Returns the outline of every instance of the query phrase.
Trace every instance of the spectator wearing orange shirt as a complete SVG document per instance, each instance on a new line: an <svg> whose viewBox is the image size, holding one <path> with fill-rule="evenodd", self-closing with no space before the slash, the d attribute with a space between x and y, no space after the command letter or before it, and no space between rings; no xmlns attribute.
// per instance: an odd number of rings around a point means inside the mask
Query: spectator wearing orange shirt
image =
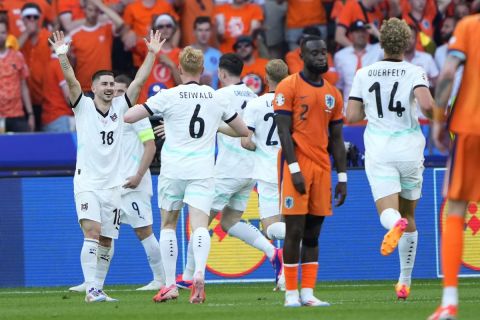
<svg viewBox="0 0 480 320"><path fill-rule="evenodd" d="M35 3L40 9L43 14L42 15L40 21L40 25L43 25L45 21L49 22L53 22L55 18L53 12L51 5L45 0L8 0L4 3L0 4L0 11L8 11L8 16L9 30L12 35L16 37L20 36L25 30L25 26L21 14L21 10L24 5L28 3Z"/></svg>
<svg viewBox="0 0 480 320"><path fill-rule="evenodd" d="M417 30L417 39L416 50L422 51L426 51L433 54L435 50L436 46L433 40L435 29L438 29L441 21L441 16L438 11L435 2L427 0L409 0L403 7L403 13L402 18L410 25L414 25Z"/></svg>
<svg viewBox="0 0 480 320"><path fill-rule="evenodd" d="M350 25L356 21L360 20L367 24L367 30L370 35L370 42L378 42L379 34L379 29L382 22L387 16L399 16L401 12L399 0L388 0L389 8L389 12L383 9L385 6L381 7L382 0L351 0L346 2L344 8L339 14L337 20L337 26L335 36L335 41L342 47L352 46L352 42L348 37L348 30Z"/></svg>
<svg viewBox="0 0 480 320"><path fill-rule="evenodd" d="M214 0L174 0L173 3L180 13L181 44L181 48L193 44L196 40L194 34L191 32L194 25L196 18L201 17L210 17L213 21L214 15ZM213 45L215 41L210 41L210 44Z"/></svg>
<svg viewBox="0 0 480 320"><path fill-rule="evenodd" d="M27 79L27 83L29 88L35 119L35 126L37 130L41 130L42 121L41 120L43 96L43 80L47 70L47 65L50 58L50 50L48 44L48 38L50 34L48 30L41 27L40 22L42 19L42 14L40 7L34 3L26 3L21 10L22 22L25 27L25 31L19 36L18 40L20 49L23 54L31 75Z"/></svg>
<svg viewBox="0 0 480 320"><path fill-rule="evenodd" d="M84 12L86 0L58 0L57 5L58 18L61 26L67 33L82 26L85 22L85 16Z"/></svg>
<svg viewBox="0 0 480 320"><path fill-rule="evenodd" d="M252 38L248 36L239 36L237 39L233 47L236 53L242 60L244 64L241 76L241 81L251 89L255 94L260 95L267 92L266 73L265 67L269 60L256 57L254 51L255 47Z"/></svg>
<svg viewBox="0 0 480 320"><path fill-rule="evenodd" d="M263 13L261 7L256 4L248 3L248 0L233 0L233 3L220 5L215 8L215 16L217 28L217 36L220 44L219 48L222 53L231 53L236 40L240 36L251 36L254 38L262 25L263 17Z"/></svg>
<svg viewBox="0 0 480 320"><path fill-rule="evenodd" d="M148 50L147 49L143 39L149 34L151 24L155 17L165 14L172 16L178 22L178 16L170 3L165 0L138 0L126 6L123 14L123 18L126 25L130 30L123 35L122 39L124 43L125 49L132 51L133 57L133 65L138 68L141 64ZM172 38L174 45L178 46L180 38L180 30L177 28Z"/></svg>
<svg viewBox="0 0 480 320"><path fill-rule="evenodd" d="M300 55L301 52L300 47L297 48L288 52L285 57L286 62L289 70L289 74L293 74L302 71L304 67L304 62ZM334 65L332 57L330 53L327 53L327 63L329 67L328 71L322 75L323 79L327 80L331 85L336 85L339 77ZM309 36L320 36L320 31L315 27L308 27L303 30L302 35L298 42L299 46L304 39Z"/></svg>
<svg viewBox="0 0 480 320"><path fill-rule="evenodd" d="M154 31L159 30L162 36L166 40L161 49L158 57L147 80L143 86L138 99L139 104L145 102L147 98L153 95L163 88L171 88L181 83L181 79L178 70L179 56L181 49L176 46L173 41L177 26L173 17L167 14L163 14L154 19L151 27ZM143 55L147 53L142 53Z"/></svg>
<svg viewBox="0 0 480 320"><path fill-rule="evenodd" d="M325 9L323 5L323 0L305 0L301 1L293 0L287 0L288 3L286 21L287 28L286 33L286 39L289 46L289 50L292 50L298 47L298 39L302 36L302 32L305 27L312 26L318 28L323 39L327 40L327 25L326 27L327 19ZM286 0L279 0L276 2L285 2Z"/></svg>
<svg viewBox="0 0 480 320"><path fill-rule="evenodd" d="M47 65L49 72L45 74L45 78L43 84L44 100L42 118L42 131L49 132L68 132L73 131L75 124L73 114L69 102L69 90L56 54L52 53L49 61Z"/></svg>
<svg viewBox="0 0 480 320"><path fill-rule="evenodd" d="M88 0L85 9L85 24L71 32L72 44L72 52L76 59L75 73L80 84L83 92L87 92L91 91L91 79L93 74L98 70L111 70L112 66L111 55L114 29L119 33L123 27L123 20L116 12L108 7L100 0ZM107 15L111 20L111 22L99 23L99 17L102 12Z"/></svg>
<svg viewBox="0 0 480 320"><path fill-rule="evenodd" d="M28 76L28 68L21 53L13 50L6 47L6 42L8 31L8 25L6 21L0 21L0 113L0 118L5 118L5 131L19 132L32 131L36 128L26 79ZM25 116L24 106L27 112L27 120Z"/></svg>

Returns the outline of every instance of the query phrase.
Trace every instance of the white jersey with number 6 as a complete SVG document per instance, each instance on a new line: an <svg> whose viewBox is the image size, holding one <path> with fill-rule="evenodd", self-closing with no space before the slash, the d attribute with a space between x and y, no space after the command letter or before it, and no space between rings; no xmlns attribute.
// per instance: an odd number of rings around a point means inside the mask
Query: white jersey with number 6
<svg viewBox="0 0 480 320"><path fill-rule="evenodd" d="M215 165L215 178L252 178L253 168L253 152L244 149L241 145L241 139L232 137L220 133L217 135L218 153ZM220 98L224 101L243 118L244 109L249 101L257 97L255 93L243 83L239 83L221 88L216 91Z"/></svg>
<svg viewBox="0 0 480 320"><path fill-rule="evenodd" d="M199 84L195 82L190 82L170 89L162 90L147 100L144 106L151 114L159 114L164 118L165 132L166 139L161 154L161 175L173 179L183 179L187 180L213 178L214 174L215 138L216 133L222 120L228 123L236 117L237 113L229 106L227 101L218 98L215 90L208 86Z"/></svg>
<svg viewBox="0 0 480 320"><path fill-rule="evenodd" d="M364 137L366 157L378 162L401 161L417 161L423 159L423 153L425 146L425 140L418 121L417 112L417 107L414 95L414 90L419 87L429 87L427 75L423 69L408 62L395 60L382 60L357 71L353 83L349 99L363 102L368 122Z"/></svg>
<svg viewBox="0 0 480 320"><path fill-rule="evenodd" d="M276 125L274 118L273 101L275 93L271 92L249 101L244 111L244 120L248 128L253 131L256 145L255 156L255 163L253 177L254 179L261 180L272 183L278 183L277 170L277 158L280 147L280 142Z"/></svg>
<svg viewBox="0 0 480 320"><path fill-rule="evenodd" d="M94 100L82 94L74 104L73 109L77 131L77 156L76 169L74 179L74 193L76 194L81 192L108 189L121 186L124 181L123 177L118 169L119 164L123 162L121 148L124 122L123 117L124 113L128 110L130 103L126 95L114 98L111 106L107 113L102 113L95 105Z"/></svg>

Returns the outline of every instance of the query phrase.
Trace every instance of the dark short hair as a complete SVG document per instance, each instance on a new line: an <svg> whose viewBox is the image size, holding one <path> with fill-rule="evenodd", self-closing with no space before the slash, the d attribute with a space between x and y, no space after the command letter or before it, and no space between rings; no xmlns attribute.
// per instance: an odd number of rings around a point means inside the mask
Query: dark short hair
<svg viewBox="0 0 480 320"><path fill-rule="evenodd" d="M5 12L0 12L0 24L4 24L7 32L8 34L9 29L8 18L6 10Z"/></svg>
<svg viewBox="0 0 480 320"><path fill-rule="evenodd" d="M219 69L222 69L227 71L230 75L235 76L240 76L242 72L243 68L243 62L241 58L236 54L232 53L228 53L223 55L220 57L219 65Z"/></svg>
<svg viewBox="0 0 480 320"><path fill-rule="evenodd" d="M313 26L307 26L302 30L302 34L301 35L298 39L297 43L299 44L297 45L301 45L302 42L306 37L311 36L317 36L321 37L322 33L321 32L317 27Z"/></svg>
<svg viewBox="0 0 480 320"><path fill-rule="evenodd" d="M131 78L124 74L120 74L114 78L114 81L118 83L122 83L126 85L127 87L131 84L132 80Z"/></svg>
<svg viewBox="0 0 480 320"><path fill-rule="evenodd" d="M22 6L21 11L25 11L24 10L29 8L33 8L38 10L40 14L42 14L42 10L41 10L40 6L35 3L31 2L27 2L29 3L26 3Z"/></svg>
<svg viewBox="0 0 480 320"><path fill-rule="evenodd" d="M114 77L114 73L112 71L108 70L99 70L95 72L92 77L92 82L99 79L100 77L105 75Z"/></svg>
<svg viewBox="0 0 480 320"><path fill-rule="evenodd" d="M310 35L303 37L303 38L301 42L301 47L304 47L308 42L313 41L319 41L323 40L320 36L314 35Z"/></svg>
<svg viewBox="0 0 480 320"><path fill-rule="evenodd" d="M208 24L212 25L212 22L210 17L206 16L198 16L194 21L193 28L196 29L197 25L205 23L210 23Z"/></svg>

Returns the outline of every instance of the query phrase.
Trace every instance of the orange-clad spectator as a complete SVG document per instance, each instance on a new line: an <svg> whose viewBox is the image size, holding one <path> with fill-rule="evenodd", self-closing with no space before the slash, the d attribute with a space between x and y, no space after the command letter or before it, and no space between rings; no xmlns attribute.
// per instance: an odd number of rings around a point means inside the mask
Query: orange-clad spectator
<svg viewBox="0 0 480 320"><path fill-rule="evenodd" d="M45 78L43 84L44 99L42 117L42 130L46 132L66 132L73 131L74 123L73 112L68 102L69 92L68 87L56 55L52 53L47 65L49 72L45 74Z"/></svg>
<svg viewBox="0 0 480 320"><path fill-rule="evenodd" d="M64 30L68 32L79 27L85 23L85 18L84 9L86 4L88 0L57 0L55 9L60 23ZM126 3L132 2L134 0L104 0L103 2L110 7L115 11L120 14L122 13Z"/></svg>
<svg viewBox="0 0 480 320"><path fill-rule="evenodd" d="M402 17L409 25L414 25L418 31L416 50L422 51L426 51L433 54L436 47L433 38L435 29L437 29L441 20L441 16L437 9L436 3L432 0L409 0L403 2L402 9L403 14Z"/></svg>
<svg viewBox="0 0 480 320"><path fill-rule="evenodd" d="M21 11L22 7L28 3L33 3L37 5L42 13L42 17L40 21L40 25L43 25L44 21L53 22L55 18L53 12L51 5L45 0L8 0L5 2L0 4L0 11L7 11L8 15L9 29L11 34L17 37L25 31L25 26L22 20Z"/></svg>
<svg viewBox="0 0 480 320"><path fill-rule="evenodd" d="M335 40L340 46L344 47L352 45L352 41L347 36L349 27L353 22L360 20L367 24L367 29L371 37L370 38L371 42L378 42L379 34L379 29L382 22L388 15L393 16L398 16L400 13L400 5L398 0L389 0L389 12L387 12L387 8L383 4L382 0L352 0L346 2L343 9L336 20L337 26L335 36Z"/></svg>
<svg viewBox="0 0 480 320"><path fill-rule="evenodd" d="M0 21L0 113L0 118L5 118L5 131L19 132L32 131L35 129L35 125L33 112L30 100L30 97L26 80L28 76L28 68L21 53L13 50L6 47L6 42L8 31L8 25L6 21ZM27 112L27 118L25 117L24 106Z"/></svg>
<svg viewBox="0 0 480 320"><path fill-rule="evenodd" d="M266 73L265 67L269 60L256 57L254 47L253 39L248 36L239 36L234 45L235 53L242 59L244 66L241 75L242 82L250 88L255 94L260 95L267 92Z"/></svg>
<svg viewBox="0 0 480 320"><path fill-rule="evenodd" d="M335 0L333 4L332 10L330 14L330 18L333 20L337 20L338 17L343 10L343 9L345 6L346 2L350 1L352 0Z"/></svg>
<svg viewBox="0 0 480 320"><path fill-rule="evenodd" d="M43 96L43 84L44 76L47 70L47 66L50 55L50 50L48 44L49 31L45 28L41 27L40 22L42 19L42 15L40 7L34 3L28 3L23 6L21 11L22 21L25 27L25 31L18 38L20 49L23 54L28 67L29 67L30 75L27 80L34 112L36 129L41 131L41 119Z"/></svg>
<svg viewBox="0 0 480 320"><path fill-rule="evenodd" d="M293 74L302 71L304 67L304 63L300 55L300 47L290 51L286 54L285 59L289 70L289 74ZM327 53L327 61L329 68L327 72L321 76L333 85L337 85L336 84L339 78L333 62L333 59L330 53ZM315 36L320 36L320 32L317 28L313 27L308 27L303 30L302 35L298 42L301 46L301 41L310 35Z"/></svg>
<svg viewBox="0 0 480 320"><path fill-rule="evenodd" d="M215 17L217 25L217 34L220 44L219 48L222 53L229 53L233 51L233 46L236 40L240 36L254 36L256 32L260 29L263 19L263 13L261 8L259 5L250 3L246 0L233 0L233 3L220 5L215 8Z"/></svg>
<svg viewBox="0 0 480 320"><path fill-rule="evenodd" d="M149 34L151 23L154 17L164 14L168 14L172 16L174 20L178 20L178 16L172 6L165 0L138 0L126 6L123 15L124 23L131 29L123 35L122 39L127 50L132 50L133 58L133 62L136 67L140 66L144 57L142 54L146 54L147 50L143 39ZM180 34L179 29L177 29L173 39L176 46L178 46Z"/></svg>
<svg viewBox="0 0 480 320"><path fill-rule="evenodd" d="M181 48L192 44L196 42L195 36L192 32L192 28L194 27L194 23L196 18L201 16L204 17L210 17L213 21L214 17L214 0L175 0L174 3L177 8L179 8L180 16L181 42ZM215 44L212 40L211 45ZM213 40L216 37L212 37Z"/></svg>
<svg viewBox="0 0 480 320"><path fill-rule="evenodd" d="M86 92L91 91L91 78L94 73L99 70L110 70L112 66L111 57L114 27L119 32L123 27L123 20L117 13L108 7L100 0L89 0L86 5L85 10L85 24L71 32L72 44L72 52L76 59L75 73L83 91ZM99 17L102 12L107 15L111 20L111 22L99 23Z"/></svg>
<svg viewBox="0 0 480 320"><path fill-rule="evenodd" d="M166 39L160 51L158 60L155 63L150 74L141 91L138 100L139 104L145 102L147 98L153 95L163 88L170 88L182 83L178 72L179 56L181 49L174 45L173 39L177 26L172 16L165 14L157 17L152 24L152 30L158 30L162 33L162 38ZM144 55L147 53L141 53Z"/></svg>
<svg viewBox="0 0 480 320"><path fill-rule="evenodd" d="M302 36L302 32L305 27L312 26L316 27L320 30L321 36L325 41L327 37L327 29L326 25L327 21L325 9L323 5L324 0L305 0L301 1L295 0L286 0L288 1L286 20L286 24L287 28L286 33L286 39L289 46L289 50L292 50L298 47L298 39ZM285 0L280 0L276 2L284 2Z"/></svg>

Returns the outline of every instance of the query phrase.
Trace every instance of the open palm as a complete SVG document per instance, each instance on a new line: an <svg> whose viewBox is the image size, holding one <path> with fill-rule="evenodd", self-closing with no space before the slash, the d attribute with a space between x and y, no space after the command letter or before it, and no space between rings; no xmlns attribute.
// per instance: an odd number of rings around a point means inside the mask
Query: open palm
<svg viewBox="0 0 480 320"><path fill-rule="evenodd" d="M48 40L50 44L51 44L53 49L57 52L59 48L61 48L65 45L69 46L69 43L66 43L65 38L63 31L55 31L52 35ZM52 39L53 37L53 41Z"/></svg>
<svg viewBox="0 0 480 320"><path fill-rule="evenodd" d="M157 54L159 53L166 39L161 40L161 33L157 30L154 32L152 29L150 32L149 42L147 39L144 39L145 42L149 51L156 55Z"/></svg>

